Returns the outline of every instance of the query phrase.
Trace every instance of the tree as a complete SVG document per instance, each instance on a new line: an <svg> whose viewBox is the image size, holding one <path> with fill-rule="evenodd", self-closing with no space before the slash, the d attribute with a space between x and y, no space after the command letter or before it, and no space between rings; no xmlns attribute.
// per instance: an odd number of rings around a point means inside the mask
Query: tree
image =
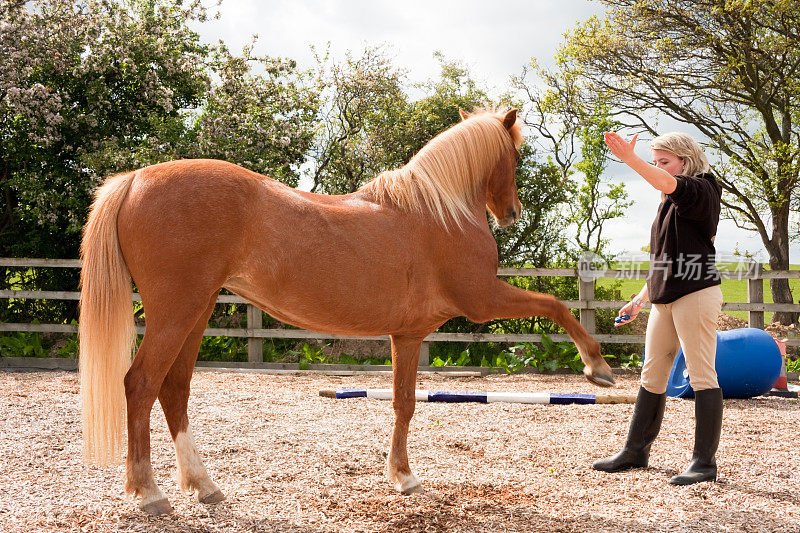
<svg viewBox="0 0 800 533"><path fill-rule="evenodd" d="M606 221L623 216L627 208L631 205L623 183L609 184L604 192L603 187L603 174L609 159L609 151L603 139L603 132L615 130L617 125L608 118L608 111L600 107L593 118L578 129L577 135L581 144L581 160L575 164L575 170L583 174L583 180L573 188L572 200L568 203L570 213L569 222L575 226L575 240L582 251L587 251L603 257L608 262L611 258L607 250L608 239L602 239L603 226Z"/></svg>
<svg viewBox="0 0 800 533"><path fill-rule="evenodd" d="M0 255L68 258L78 256L80 234L95 185L108 173L119 171L123 154L128 161L161 151L161 133L172 135L184 129L180 109L197 105L209 81L203 69L205 48L185 21L204 19L204 10L194 4L184 7L178 1L133 1L127 4L97 1L38 0L30 2L14 1L0 3ZM31 288L70 290L77 287L77 272L71 269L6 269L1 283L6 286L13 281ZM76 303L14 300L3 309L3 320L53 320L68 320L75 317Z"/></svg>
<svg viewBox="0 0 800 533"><path fill-rule="evenodd" d="M322 124L312 152L314 190L329 193L351 193L382 171L403 166L433 137L460 121L459 108L469 111L491 105L488 96L474 81L465 67L457 62L449 61L440 53L435 54L441 65L441 73L438 79L415 85L409 82L404 71L397 69L383 47L368 47L357 57L348 51L343 62L331 60L330 50L323 56L318 55L318 85L322 100L320 104ZM412 90L423 95L415 100L409 94Z"/></svg>
<svg viewBox="0 0 800 533"><path fill-rule="evenodd" d="M789 242L798 238L797 227L790 234L790 213L800 208L800 76L800 4L790 1L768 0L600 0L611 8L605 19L591 18L572 31L558 56L560 66L580 81L582 98L606 100L615 111L614 116L628 126L656 134L656 114L689 124L707 138L709 147L721 157L715 171L724 191L723 199L724 213L741 227L758 233L769 255L770 268L783 271L789 268ZM770 281L775 303L793 302L787 279ZM797 319L797 313L777 312L774 319L787 324Z"/></svg>
<svg viewBox="0 0 800 533"><path fill-rule="evenodd" d="M541 68L533 58L530 65L525 67L521 75L512 78L512 86L525 96L527 112L523 115L526 123L537 135L533 142L550 157L551 164L560 171L561 187L565 191L563 225L570 225L579 253L588 251L601 256L607 261L613 258L607 248L608 240L602 238L602 230L606 221L623 216L630 204L624 184L610 185L604 190L603 174L608 162L608 150L603 140L603 132L616 129L619 124L611 118L607 105L601 101L591 102L589 108L581 98L574 75L564 71L549 71Z"/></svg>
<svg viewBox="0 0 800 533"><path fill-rule="evenodd" d="M183 142L183 152L192 157L216 158L236 163L293 186L297 186L302 165L314 137L314 128L318 106L318 94L310 84L310 73L298 71L294 61L252 54L252 44L246 47L241 56L234 56L222 42L213 52L209 68L221 80L212 86L206 95L206 99L192 130ZM254 67L264 70L261 74L254 73Z"/></svg>
<svg viewBox="0 0 800 533"><path fill-rule="evenodd" d="M185 21L204 18L203 10L194 6L183 9L180 2L141 1L125 6L112 2L71 2L64 0L41 0L34 2L13 2L0 4L0 203L0 245L3 255L75 257L93 186L109 171L121 170L114 156L158 151L161 143L154 131L182 131L181 109L198 105L209 81L203 69L205 49Z"/></svg>
<svg viewBox="0 0 800 533"><path fill-rule="evenodd" d="M567 255L566 226L563 209L569 199L570 191L564 185L560 168L551 161L542 158L531 144L526 144L522 147L516 175L519 199L523 207L520 219L512 226L495 230L501 264L505 266L534 267L543 267L552 266Z"/></svg>
<svg viewBox="0 0 800 533"><path fill-rule="evenodd" d="M470 112L483 108L493 108L497 106L488 95L485 89L478 85L468 68L460 62L448 59L439 51L433 53L440 65L440 73L438 78L424 82L412 88L424 95L410 104L404 117L402 131L398 132L401 146L397 154L404 164L431 139L443 131L461 121L459 109Z"/></svg>
<svg viewBox="0 0 800 533"><path fill-rule="evenodd" d="M394 138L395 132L400 131L397 121L408 105L404 90L405 73L396 68L381 47L367 47L358 58L348 51L343 62L336 62L331 57L329 48L324 54L317 54L317 75L318 90L322 98L319 117L321 121L311 153L313 186L311 190L330 194L345 194L354 192L364 183L398 162L392 153L393 147L387 141Z"/></svg>
<svg viewBox="0 0 800 533"><path fill-rule="evenodd" d="M65 0L0 2L0 256L77 258L81 235L94 188L108 175L164 161L187 157L221 157L295 185L312 135L318 95L291 61L253 56L249 47L237 58L223 46L204 45L189 25L206 20L201 3L178 0L77 1ZM71 269L6 269L0 283L5 287L12 283L33 289L74 290L77 286L77 272ZM68 320L75 316L76 303L14 299L0 313L1 320ZM264 72L253 73L255 65Z"/></svg>
<svg viewBox="0 0 800 533"><path fill-rule="evenodd" d="M325 109L322 134L314 156L316 167L314 174L316 188L321 191L339 193L352 192L382 171L403 166L432 138L460 121L459 108L467 111L498 106L474 80L468 68L458 62L449 60L441 53L434 54L441 66L439 77L417 85L409 84L402 73L396 70L382 48L366 48L359 58L348 53L343 63L332 63L328 54L320 64L321 93L326 100L320 106ZM557 213L566 195L555 166L537 159L539 155L531 146L525 146L518 166L517 179L523 210L522 219L509 229L495 229L501 263L505 265L543 265L563 252L563 224ZM423 95L415 100L408 95L411 89ZM373 91L382 92L382 99L377 98Z"/></svg>

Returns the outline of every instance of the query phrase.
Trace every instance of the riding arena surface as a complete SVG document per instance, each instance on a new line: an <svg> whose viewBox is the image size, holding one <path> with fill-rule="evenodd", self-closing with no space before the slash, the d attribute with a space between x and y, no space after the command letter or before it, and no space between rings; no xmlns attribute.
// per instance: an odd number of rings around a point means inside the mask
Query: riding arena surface
<svg viewBox="0 0 800 533"><path fill-rule="evenodd" d="M125 466L93 467L82 464L78 375L70 372L0 372L0 531L465 531L630 532L675 531L800 532L800 401L781 398L726 400L719 460L719 482L672 487L666 481L687 465L693 442L693 401L669 399L662 431L652 449L649 468L612 475L590 469L591 461L617 451L624 441L633 405L417 404L409 436L410 463L427 492L406 496L396 493L383 475L393 419L391 403L364 399L337 400L319 397L318 390L348 387L389 388L389 375L326 376L317 374L289 375L198 370L193 378L189 412L197 445L211 476L228 498L218 505L203 505L177 486L174 448L160 408L156 404L151 417L155 478L176 510L171 516L151 516L139 511L133 498L124 494ZM424 374L417 378L417 387L432 390L611 393L634 394L639 386L636 374L621 375L615 388L602 390L573 375L494 375L471 378Z"/></svg>

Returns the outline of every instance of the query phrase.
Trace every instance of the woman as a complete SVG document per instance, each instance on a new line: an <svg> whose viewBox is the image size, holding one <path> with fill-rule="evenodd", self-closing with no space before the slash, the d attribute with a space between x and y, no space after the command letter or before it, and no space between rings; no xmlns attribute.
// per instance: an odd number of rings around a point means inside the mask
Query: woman
<svg viewBox="0 0 800 533"><path fill-rule="evenodd" d="M715 459L722 425L722 394L715 371L716 325L722 301L719 274L714 265L715 251L713 242L719 220L721 188L709 170L708 161L697 142L687 134L671 133L655 138L652 143L653 165L649 164L634 153L637 135L629 143L615 133L606 133L604 139L611 152L634 170L661 193L662 200L651 229L650 252L650 270L645 285L636 297L621 309L618 326L633 321L649 299L653 304L647 324L644 361L640 387L625 447L614 456L596 461L591 467L598 470L612 472L647 466L650 447L659 431L664 412L668 377L678 349L683 348L691 385L695 392L696 425L694 450L691 462L685 472L670 479L670 484L681 485L716 480L717 470Z"/></svg>

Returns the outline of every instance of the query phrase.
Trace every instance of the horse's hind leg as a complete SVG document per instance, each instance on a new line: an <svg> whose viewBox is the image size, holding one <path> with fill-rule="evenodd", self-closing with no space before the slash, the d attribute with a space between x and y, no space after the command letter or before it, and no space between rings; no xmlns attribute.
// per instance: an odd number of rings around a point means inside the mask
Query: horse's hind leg
<svg viewBox="0 0 800 533"><path fill-rule="evenodd" d="M150 411L162 387L162 383L185 342L189 333L195 326L207 303L205 296L200 303L191 298L164 298L151 303L145 302L147 324L145 336L124 381L127 405L128 446L126 490L141 497L140 508L146 512L154 514L170 513L172 509L164 494L155 483L150 458Z"/></svg>
<svg viewBox="0 0 800 533"><path fill-rule="evenodd" d="M182 488L187 491L197 491L201 503L217 503L225 499L224 495L208 475L195 445L188 418L187 410L191 378L204 332L216 301L216 293L208 307L187 338L177 358L164 379L158 398L164 412L176 450L179 480Z"/></svg>
<svg viewBox="0 0 800 533"><path fill-rule="evenodd" d="M415 411L415 391L417 367L422 339L391 336L393 375L393 406L395 414L395 421L387 464L387 475L394 484L397 490L405 494L422 491L419 481L410 469L407 452L407 437L410 421Z"/></svg>

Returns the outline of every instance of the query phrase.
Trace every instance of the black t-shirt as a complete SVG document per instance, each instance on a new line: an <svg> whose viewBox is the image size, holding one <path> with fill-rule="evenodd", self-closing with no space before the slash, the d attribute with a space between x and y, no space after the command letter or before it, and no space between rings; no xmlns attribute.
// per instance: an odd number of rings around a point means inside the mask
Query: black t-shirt
<svg viewBox="0 0 800 533"><path fill-rule="evenodd" d="M677 175L677 188L663 199L651 229L650 250L650 268L647 280L650 301L654 303L670 303L685 295L720 283L720 277L715 265L715 249L712 239L716 234L720 211L721 187L711 173L705 173L692 177Z"/></svg>

